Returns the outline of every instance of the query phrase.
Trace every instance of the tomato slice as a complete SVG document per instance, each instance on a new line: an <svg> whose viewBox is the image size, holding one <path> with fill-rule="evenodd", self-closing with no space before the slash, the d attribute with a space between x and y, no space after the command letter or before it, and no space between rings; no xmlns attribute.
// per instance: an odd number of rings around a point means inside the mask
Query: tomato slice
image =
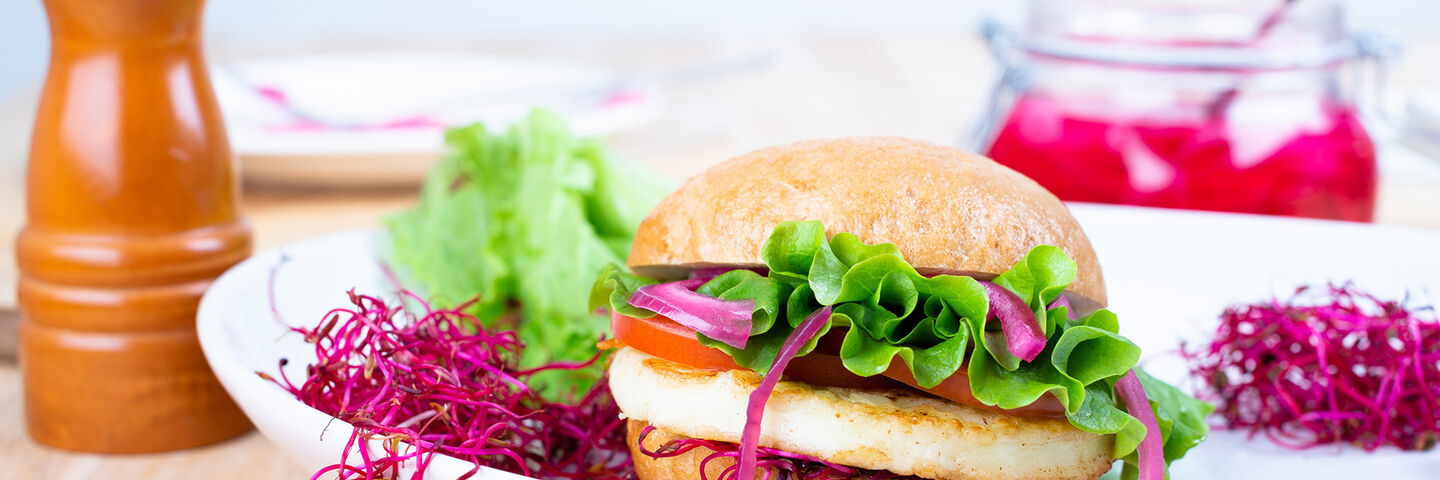
<svg viewBox="0 0 1440 480"><path fill-rule="evenodd" d="M679 363L695 368L711 370L728 370L740 368L729 355L720 350L699 344L694 331L665 317L638 318L612 313L612 327L616 340L647 354ZM823 342L814 353L793 359L785 372L786 376L798 381L816 385L863 389L897 388L903 386L892 379L881 376L862 377L847 371L838 355L838 342ZM827 347L831 347L833 343L833 353L823 353Z"/></svg>
<svg viewBox="0 0 1440 480"><path fill-rule="evenodd" d="M649 318L636 318L612 312L611 319L612 329L616 339L625 344L647 354L679 363L695 368L713 370L727 370L740 368L729 355L717 349L704 346L699 343L695 331L659 315Z"/></svg>
<svg viewBox="0 0 1440 480"><path fill-rule="evenodd" d="M804 356L793 358L783 374L790 379L814 385L861 389L876 389L905 388L894 379L879 375L868 377L859 376L845 368L840 357L832 354L822 353L818 350Z"/></svg>
<svg viewBox="0 0 1440 480"><path fill-rule="evenodd" d="M1009 410L983 404L973 396L969 386L969 380L963 369L932 388L920 388L903 361L897 358L882 375L863 377L856 375L845 368L838 354L846 328L833 330L820 340L815 351L808 355L793 359L784 374L795 380L816 385L866 389L896 388L902 384L959 403L986 410L1002 412L1019 416L1064 418L1064 409L1053 396L1047 395L1028 406ZM611 321L615 339L644 353L699 369L726 370L741 368L723 351L700 344L693 330L662 316L647 318L635 318L612 312Z"/></svg>
<svg viewBox="0 0 1440 480"><path fill-rule="evenodd" d="M1028 405L1015 409L1004 409L982 403L974 397L969 385L969 380L962 364L961 369L932 388L924 388L919 386L910 370L900 359L896 358L882 375L917 389L959 403L980 409L1005 413L1018 416L1033 417L1065 418L1065 409L1054 396L1049 394L1042 395L1038 400Z"/></svg>

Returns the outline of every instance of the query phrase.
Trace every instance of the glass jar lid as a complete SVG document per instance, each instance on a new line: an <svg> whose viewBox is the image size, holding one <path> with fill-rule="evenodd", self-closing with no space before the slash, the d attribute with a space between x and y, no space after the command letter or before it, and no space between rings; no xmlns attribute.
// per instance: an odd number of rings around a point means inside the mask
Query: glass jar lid
<svg viewBox="0 0 1440 480"><path fill-rule="evenodd" d="M1350 35L1345 29L1343 6L1335 0L1030 0L1022 34L1006 39L1025 54L1059 59L1165 68L1222 69L1287 69L1322 67L1364 55L1374 49L1365 37ZM993 39L1004 32L996 32L992 24L986 32Z"/></svg>

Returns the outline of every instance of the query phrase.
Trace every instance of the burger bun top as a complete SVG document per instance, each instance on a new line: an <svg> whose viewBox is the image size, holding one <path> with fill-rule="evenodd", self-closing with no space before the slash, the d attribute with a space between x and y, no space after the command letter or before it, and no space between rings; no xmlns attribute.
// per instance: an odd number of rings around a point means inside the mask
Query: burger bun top
<svg viewBox="0 0 1440 480"><path fill-rule="evenodd" d="M793 220L820 220L829 235L851 232L867 243L894 243L910 264L923 274L964 274L986 279L1010 268L1037 245L1056 245L1077 263L1077 278L1066 291L1077 310L1087 311L1106 305L1106 294L1100 265L1084 232L1061 201L1031 179L988 158L941 145L895 137L860 137L807 141L762 149L724 162L695 177L660 202L639 227L628 260L630 268L640 274L660 278L680 277L693 268L716 266L762 266L761 249L776 224Z"/></svg>

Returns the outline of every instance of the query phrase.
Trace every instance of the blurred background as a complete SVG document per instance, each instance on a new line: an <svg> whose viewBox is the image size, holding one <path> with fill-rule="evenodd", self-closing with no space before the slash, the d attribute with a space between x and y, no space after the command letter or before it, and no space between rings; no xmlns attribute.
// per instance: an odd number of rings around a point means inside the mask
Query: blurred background
<svg viewBox="0 0 1440 480"><path fill-rule="evenodd" d="M882 8L860 0L771 2L748 0L698 7L667 2L635 0L588 2L555 0L523 1L420 0L399 5L383 0L246 1L214 0L206 5L206 46L211 62L222 64L291 53L413 49L522 55L601 66L628 73L668 71L769 55L765 68L733 68L734 75L691 75L696 81L664 86L669 101L657 121L640 127L672 126L684 116L683 130L665 128L663 136L633 132L648 143L691 145L719 136L740 141L726 152L803 137L886 133L946 141L958 138L976 119L996 70L977 30L987 16L1018 23L1024 2L945 2L925 0L890 1ZM0 162L13 166L26 148L29 120L48 58L48 31L40 1L4 0L0 7L0 102L6 115L0 138ZM1381 30L1399 37L1411 49L1398 73L1401 84L1436 84L1424 61L1440 29L1440 5L1420 0L1347 1L1350 25L1356 30ZM761 109L764 115L734 116L737 112ZM692 89L711 93L698 99L687 95ZM785 124L785 129L770 128L771 122Z"/></svg>
<svg viewBox="0 0 1440 480"><path fill-rule="evenodd" d="M244 202L262 248L326 232L372 224L379 213L407 206L424 171L441 149L440 127L476 120L510 121L537 102L565 112L579 133L604 135L615 150L679 180L733 155L761 146L808 138L868 134L900 135L982 149L999 134L1016 88L994 88L1002 71L980 31L987 18L1016 29L1026 24L1022 2L953 2L901 0L882 7L860 0L773 2L746 0L704 6L635 0L601 2L425 0L402 4L376 0L212 0L204 17L207 55L247 186ZM1395 113L1382 125L1368 124L1378 152L1380 187L1373 195L1374 213L1349 219L1440 227L1440 172L1427 140L1440 96L1440 64L1426 60L1440 53L1440 5L1422 0L1347 1L1346 32L1381 32L1402 49L1388 61L1383 80L1346 88L1340 102L1351 102L1369 86L1384 85L1385 106ZM0 0L0 246L6 247L22 222L23 171L30 131L48 56L48 29L41 3L33 0ZM0 312L13 312L14 267L8 257L0 263ZM1255 2L1251 18L1284 7L1290 2ZM1325 31L1325 22L1301 19L1299 32ZM0 332L0 357L13 352L13 337ZM1114 203L1164 204L1173 200L1109 198ZM1365 62L1345 60L1347 70L1370 71ZM1299 215L1346 218L1341 214L1299 211ZM1217 96L1234 88L1210 88Z"/></svg>
<svg viewBox="0 0 1440 480"><path fill-rule="evenodd" d="M1194 31L1154 32L1155 17L1111 14L1105 5L1164 5L1178 2L1085 2L1090 10L1042 0L1056 15L1028 15L1021 2L809 0L702 3L649 1L315 0L210 0L205 16L205 50L246 188L241 205L254 228L257 251L339 230L374 226L378 217L411 205L424 172L442 152L443 127L481 120L497 124L516 120L534 103L562 113L577 133L603 137L612 150L678 180L757 147L817 137L899 135L985 151L1071 200L1300 216L1440 229L1440 61L1440 3L1423 0L1208 2L1241 18L1204 17ZM39 0L0 0L0 252L0 362L14 362L15 272L12 241L24 221L24 168L49 50L49 29ZM1220 50L1183 49L1185 34L1231 33ZM226 451L196 453L192 464L225 467ZM269 475L306 474L277 459ZM1097 35L1123 38L1121 49L1089 42ZM1168 65L1161 74L1136 72L1136 63ZM104 460L148 473L142 460ZM0 405L18 405L18 391L0 392ZM253 435L239 448L270 449ZM17 432L0 440L30 449ZM14 384L14 367L0 369L0 380ZM1154 50L1156 34L1178 43ZM1343 22L1329 7L1347 7ZM65 468L97 469L94 462Z"/></svg>
<svg viewBox="0 0 1440 480"><path fill-rule="evenodd" d="M602 2L423 0L403 4L377 0L212 0L206 8L205 41L216 91L226 112L232 146L241 159L247 191L244 201L262 248L334 230L371 225L378 213L408 205L420 178L441 149L440 127L477 120L511 121L537 102L565 112L579 133L604 135L615 150L679 180L733 155L761 146L808 138L868 134L900 135L980 149L999 135L1018 88L994 86L1003 71L981 33L983 21L993 18L1014 31L1027 24L1023 2L953 2L901 0L882 7L860 0L772 2L745 0L704 6L636 0ZM1367 125L1376 144L1381 188L1372 193L1375 212L1350 219L1440 227L1435 191L1440 188L1440 167L1427 144L1440 96L1440 65L1426 60L1440 53L1440 5L1422 0L1347 1L1346 32L1382 32L1402 50L1387 62L1385 78L1338 93L1343 104L1381 84L1392 116L1382 125ZM33 118L48 58L49 32L41 3L33 0L0 0L0 246L7 247L22 222L23 171ZM8 257L0 263L0 312L13 312L14 266ZM1088 198L1082 192L1067 199L1207 208L1172 198ZM1251 18L1287 6L1290 2L1251 2ZM1299 31L1325 31L1325 22L1300 19ZM0 332L0 357L13 353L13 337ZM996 156L1043 156L1046 152L1002 150ZM1363 61L1345 61L1345 71L1372 71ZM1346 214L1273 211L1313 216L1346 218ZM1033 177L1038 167L1006 162ZM1092 154L1056 151L1050 154L1086 157ZM1015 116L1010 122L1022 127L1031 120ZM1228 89L1209 87L1216 97Z"/></svg>

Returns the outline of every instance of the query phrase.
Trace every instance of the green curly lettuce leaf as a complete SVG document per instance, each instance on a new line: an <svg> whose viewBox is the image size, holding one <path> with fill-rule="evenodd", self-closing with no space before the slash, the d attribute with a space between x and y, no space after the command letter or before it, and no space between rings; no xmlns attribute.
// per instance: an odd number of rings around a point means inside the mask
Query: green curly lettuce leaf
<svg viewBox="0 0 1440 480"><path fill-rule="evenodd" d="M698 289L698 293L727 300L752 300L754 304L752 319L751 335L757 335L770 330L776 320L780 318L783 303L787 301L792 289L784 283L748 270L733 270L713 278Z"/></svg>
<svg viewBox="0 0 1440 480"><path fill-rule="evenodd" d="M656 314L652 311L630 305L628 301L637 289L645 285L655 284L655 280L628 272L623 267L612 263L602 267L598 273L599 277L592 286L589 297L588 310L593 312L607 307L623 315L639 318L650 318Z"/></svg>
<svg viewBox="0 0 1440 480"><path fill-rule="evenodd" d="M585 292L591 290L592 273L611 263L623 263L636 226L669 189L638 166L608 153L598 140L573 138L561 117L538 110L505 131L494 131L478 123L446 132L447 154L430 170L415 207L383 220L387 235L386 255L408 287L416 289L437 306L448 307L478 297L470 312L486 327L514 328L527 345L520 363L527 368L555 361L584 361L594 355L596 340L608 330L608 320L586 307ZM599 367L573 372L553 371L536 380L545 396L556 399L587 388L603 370Z"/></svg>
<svg viewBox="0 0 1440 480"><path fill-rule="evenodd" d="M1041 245L1033 248L1027 255L1008 270L995 278L993 282L1014 292L1026 301L1039 318L1048 318L1044 312L1047 308L1075 278L1076 267L1073 261L1057 247L1048 245ZM1055 322L1041 322L1042 329L1048 334L1056 327Z"/></svg>
<svg viewBox="0 0 1440 480"><path fill-rule="evenodd" d="M784 281L747 270L733 270L711 280L699 288L696 292L728 300L753 300L755 304L752 319L751 335L745 349L738 349L698 333L698 338L703 345L725 351L740 365L764 365L763 369L755 370L763 375L775 361L781 347L788 335L804 318L789 318L784 316L787 304L793 299L803 299L811 295L809 290L802 285L800 290ZM830 328L833 321L821 327L820 333L815 336L801 348L799 356L812 352L819 340ZM812 312L816 309L806 305L789 311L796 312ZM777 322L782 327L776 328Z"/></svg>
<svg viewBox="0 0 1440 480"><path fill-rule="evenodd" d="M922 387L933 387L965 367L974 397L984 404L1010 409L1028 406L1049 393L1062 405L1071 424L1084 431L1115 436L1115 457L1130 457L1147 432L1139 420L1125 412L1114 396L1114 381L1134 369L1142 350L1120 334L1116 316L1104 308L1082 318L1071 318L1068 307L1049 308L1076 277L1076 265L1060 248L1040 245L993 281L1026 301L1047 336L1046 347L1035 360L1026 362L1009 353L1002 333L986 327L990 304L984 286L973 277L945 275L929 277L919 274L892 244L865 244L855 235L840 232L828 238L821 222L781 222L762 248L762 259L770 269L768 276L738 269L716 278L696 291L721 298L756 300L752 335L745 349L737 349L699 335L702 344L728 352L739 366L764 374L771 366L781 343L807 314L827 305L834 309L826 328L847 328L838 354L846 368L860 377L885 373L899 358ZM1178 457L1203 439L1207 431L1203 419L1211 407L1139 372L1158 418L1168 461ZM609 296L611 307L624 312L629 294ZM812 340L799 355L810 353L816 342Z"/></svg>

